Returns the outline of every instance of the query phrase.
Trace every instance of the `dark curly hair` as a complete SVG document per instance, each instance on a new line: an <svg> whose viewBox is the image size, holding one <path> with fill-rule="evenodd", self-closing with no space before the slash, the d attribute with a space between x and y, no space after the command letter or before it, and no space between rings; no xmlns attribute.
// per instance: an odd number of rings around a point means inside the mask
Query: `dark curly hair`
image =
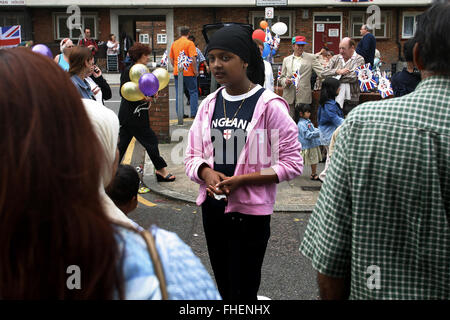
<svg viewBox="0 0 450 320"><path fill-rule="evenodd" d="M143 55L148 55L152 52L151 51L150 47L141 43L137 42L129 49L128 53L133 62L137 62L142 56Z"/></svg>

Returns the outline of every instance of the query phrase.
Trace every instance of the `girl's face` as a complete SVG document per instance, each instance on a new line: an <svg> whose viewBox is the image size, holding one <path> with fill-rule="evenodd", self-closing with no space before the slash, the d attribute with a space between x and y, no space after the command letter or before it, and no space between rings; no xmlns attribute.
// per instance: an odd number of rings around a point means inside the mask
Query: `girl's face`
<svg viewBox="0 0 450 320"><path fill-rule="evenodd" d="M208 52L208 56L210 69L217 82L222 85L235 85L242 81L246 78L246 71L248 64L242 60L239 56L227 51L218 49L214 49Z"/></svg>
<svg viewBox="0 0 450 320"><path fill-rule="evenodd" d="M309 119L311 115L311 112L307 111L303 113L300 113L301 117L305 119Z"/></svg>

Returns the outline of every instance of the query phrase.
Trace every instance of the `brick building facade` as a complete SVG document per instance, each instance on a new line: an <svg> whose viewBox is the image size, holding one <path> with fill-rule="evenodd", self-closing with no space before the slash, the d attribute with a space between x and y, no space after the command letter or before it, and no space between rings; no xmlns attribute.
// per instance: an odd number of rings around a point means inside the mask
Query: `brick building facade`
<svg viewBox="0 0 450 320"><path fill-rule="evenodd" d="M189 26L197 40L198 47L203 50L206 45L201 32L203 24L222 22L234 22L249 23L258 28L260 20L264 19L264 7L257 7L254 0L228 0L212 4L205 0L190 0L188 7L185 0L155 0L151 1L143 0L134 1L136 9L131 9L126 1L97 1L95 6L91 6L88 0L71 1L37 0L28 0L25 7L17 7L1 6L0 25L4 21L11 23L11 17L20 16L17 21L23 23L25 39L48 45L54 53L58 53L59 41L64 37L78 38L79 32L70 32L64 25L70 14L65 14L68 5L79 4L83 18L82 23L94 29L94 38L100 41L106 42L110 33L114 33L120 40L122 32L126 32L136 40L147 40L158 57L179 37L179 29L183 26ZM415 16L431 4L432 0L399 0L395 1L377 0L367 3L343 3L336 0L289 0L287 6L275 7L275 19L271 22L282 21L289 25L288 34L282 37L280 47L274 59L274 63L281 63L282 58L290 54L292 50L289 38L295 35L304 35L309 43L305 48L307 52L317 51L317 35L315 31L319 30L318 24L327 26L331 22L336 23L334 45L343 37L349 36L358 41L359 27L368 17L366 10L369 5L379 5L382 17L383 30L376 31L377 49L382 53L382 59L389 68L401 58L401 46L412 34ZM408 28L406 35L404 25Z"/></svg>
<svg viewBox="0 0 450 320"><path fill-rule="evenodd" d="M110 34L115 34L121 44L125 33L138 41L147 42L153 49L153 60L158 62L163 53L178 38L181 27L188 26L196 39L197 46L203 51L206 45L202 33L202 25L223 22L237 22L251 24L258 29L260 21L264 19L264 7L254 5L263 0L232 0L212 2L208 0L133 0L133 7L126 0L98 0L94 2L90 0L24 0L25 5L17 6L4 5L0 1L0 25L22 25L22 40L32 40L36 43L46 44L56 56L59 52L59 42L67 36L76 41L81 33L75 29L69 30L66 23L73 13L67 10L70 5L80 6L81 25L90 27L93 38L100 42L97 64L104 70L106 66L106 43ZM274 69L284 58L292 53L291 38L296 35L303 35L307 38L306 52L317 52L322 44L326 44L337 53L339 40L348 35L358 41L360 27L373 13L366 11L370 5L376 5L380 10L380 28L373 31L377 40L377 48L380 52L383 63L382 69L396 71L398 62L402 59L401 49L404 42L413 36L416 17L431 4L433 0L374 0L370 2L357 3L334 0L272 0L273 4L282 1L288 5L275 7L275 18L268 23L283 22L287 24L289 30L281 39L280 47L274 58ZM153 129L157 132L161 141L169 141L168 99L159 99L157 110L150 114Z"/></svg>

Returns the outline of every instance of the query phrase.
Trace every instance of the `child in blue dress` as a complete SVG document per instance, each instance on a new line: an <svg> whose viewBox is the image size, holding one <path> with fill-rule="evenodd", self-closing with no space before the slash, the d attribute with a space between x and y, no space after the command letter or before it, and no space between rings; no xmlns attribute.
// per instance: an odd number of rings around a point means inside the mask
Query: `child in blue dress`
<svg viewBox="0 0 450 320"><path fill-rule="evenodd" d="M295 116L296 114L295 122L297 122L298 130L298 139L302 146L301 153L304 160L304 165L311 165L311 180L320 181L320 180L317 174L317 165L322 159L322 155L319 147L321 143L320 142L320 130L314 126L310 119L311 113L311 106L307 104L298 104L295 109Z"/></svg>

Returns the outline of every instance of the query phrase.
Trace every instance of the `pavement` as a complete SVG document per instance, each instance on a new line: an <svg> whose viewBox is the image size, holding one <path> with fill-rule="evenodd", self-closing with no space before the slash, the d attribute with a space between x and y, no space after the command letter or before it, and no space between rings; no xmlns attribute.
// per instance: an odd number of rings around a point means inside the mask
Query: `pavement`
<svg viewBox="0 0 450 320"><path fill-rule="evenodd" d="M184 201L190 203L195 203L199 188L198 184L192 181L186 176L183 161L187 143L187 138L188 132L193 120L185 119L183 125L178 125L176 120L170 120L170 134L172 138L172 142L167 144L159 144L160 153L167 163L169 171L176 176L176 182L157 182L154 171L154 167L145 151L145 156L143 181L152 192L166 197L172 199ZM310 166L305 166L302 175L290 181L286 181L278 184L276 202L274 208L274 212L295 212L310 213L313 209L317 200L321 185L321 182L310 180L311 170ZM103 76L110 85L116 85L120 84L120 74L104 72ZM320 173L324 167L324 163L318 163L317 173ZM143 148L136 141L136 147L141 149L143 153Z"/></svg>

